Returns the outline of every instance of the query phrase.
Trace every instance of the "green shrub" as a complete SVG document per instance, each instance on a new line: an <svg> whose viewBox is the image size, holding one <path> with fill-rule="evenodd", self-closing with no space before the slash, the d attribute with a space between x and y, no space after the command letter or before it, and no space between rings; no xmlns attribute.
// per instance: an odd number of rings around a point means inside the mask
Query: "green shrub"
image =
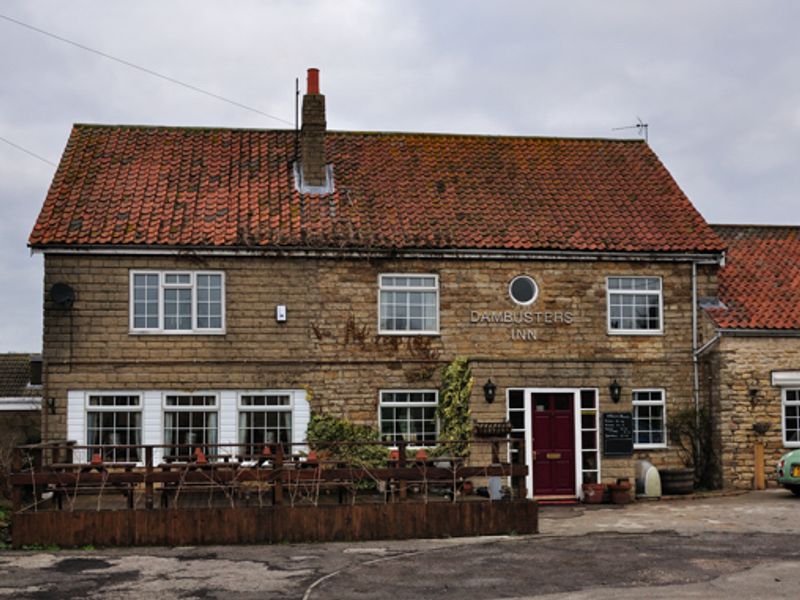
<svg viewBox="0 0 800 600"><path fill-rule="evenodd" d="M713 421L712 416L708 408L700 406L697 410L693 407L683 409L668 420L670 441L677 447L678 452L686 467L694 469L696 487L704 489L714 489L719 487L719 474L718 470L719 462L713 443Z"/></svg>
<svg viewBox="0 0 800 600"><path fill-rule="evenodd" d="M388 449L384 446L377 444L373 445L367 442L380 442L379 432L374 428L368 426L355 424L349 421L324 413L312 415L307 432L307 440L311 449L325 456L319 457L328 460L339 461L350 465L362 467L372 467L383 466L388 455ZM348 444L339 442L359 442L356 444Z"/></svg>
<svg viewBox="0 0 800 600"><path fill-rule="evenodd" d="M450 443L441 445L437 452L465 457L469 455L470 450L469 441L472 435L472 424L469 403L473 385L473 380L468 358L464 357L458 357L442 369L440 400L437 412L440 424L439 439Z"/></svg>

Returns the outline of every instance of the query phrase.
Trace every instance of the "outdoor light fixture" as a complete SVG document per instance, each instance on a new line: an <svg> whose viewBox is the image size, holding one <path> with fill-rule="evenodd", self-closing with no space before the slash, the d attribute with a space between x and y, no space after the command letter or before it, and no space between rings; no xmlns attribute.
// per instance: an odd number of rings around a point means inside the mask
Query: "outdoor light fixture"
<svg viewBox="0 0 800 600"><path fill-rule="evenodd" d="M47 399L47 405L49 412L51 415L56 413L56 399L53 397L51 397Z"/></svg>
<svg viewBox="0 0 800 600"><path fill-rule="evenodd" d="M495 398L496 390L497 386L493 383L491 379L489 378L483 387L485 400L486 402L492 404Z"/></svg>
<svg viewBox="0 0 800 600"><path fill-rule="evenodd" d="M621 396L621 386L616 379L610 384L609 389L612 401L615 403L619 403Z"/></svg>
<svg viewBox="0 0 800 600"><path fill-rule="evenodd" d="M748 390L750 404L752 409L758 404L758 398L759 390L756 386L751 386Z"/></svg>

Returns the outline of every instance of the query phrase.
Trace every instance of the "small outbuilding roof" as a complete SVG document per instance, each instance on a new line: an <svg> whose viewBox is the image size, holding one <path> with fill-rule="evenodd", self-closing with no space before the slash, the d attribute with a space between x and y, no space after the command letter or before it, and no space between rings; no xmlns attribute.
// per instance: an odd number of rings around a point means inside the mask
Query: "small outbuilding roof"
<svg viewBox="0 0 800 600"><path fill-rule="evenodd" d="M706 308L708 313L720 329L749 329L800 330L800 226L713 225L714 229L727 246L726 263L719 273L719 297L725 308Z"/></svg>
<svg viewBox="0 0 800 600"><path fill-rule="evenodd" d="M40 397L42 393L41 385L31 386L31 380L32 371L31 366L32 357L41 360L38 356L33 357L27 353L8 353L0 355L0 398Z"/></svg>

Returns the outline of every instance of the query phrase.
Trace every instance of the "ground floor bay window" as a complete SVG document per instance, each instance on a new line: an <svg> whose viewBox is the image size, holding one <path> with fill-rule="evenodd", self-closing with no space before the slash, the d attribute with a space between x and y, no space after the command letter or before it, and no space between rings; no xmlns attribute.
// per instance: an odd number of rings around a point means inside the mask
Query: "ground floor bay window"
<svg viewBox="0 0 800 600"><path fill-rule="evenodd" d="M296 453L306 451L306 435L310 414L306 391L301 389L244 391L227 389L213 389L200 392L188 392L147 389L135 391L120 390L110 391L70 390L67 395L67 437L79 447L74 456L75 462L85 462L91 458L90 454L101 453L106 462L141 462L145 459L141 449L116 447L130 445L153 445L154 462L191 459L198 448L210 458L221 458L261 452L265 444L282 443L286 452Z"/></svg>
<svg viewBox="0 0 800 600"><path fill-rule="evenodd" d="M141 444L142 423L141 418L141 396L137 394L90 394L86 399L86 444L93 447L92 454L100 454L104 460L112 462L138 462L140 458L139 448L117 447L122 446Z"/></svg>
<svg viewBox="0 0 800 600"><path fill-rule="evenodd" d="M422 446L435 443L437 436L437 423L436 414L438 402L438 392L434 390L382 390L380 394L380 426L381 436L384 441L395 442L406 442L413 446Z"/></svg>
<svg viewBox="0 0 800 600"><path fill-rule="evenodd" d="M217 396L210 394L166 394L164 400L164 444L176 446L171 449L166 449L165 452L177 458L190 458L196 450L201 450L206 456L218 453L214 447L218 442L218 419Z"/></svg>
<svg viewBox="0 0 800 600"><path fill-rule="evenodd" d="M245 455L258 455L265 445L279 443L284 446L284 452L292 452L288 446L292 441L292 395L287 393L283 394L248 394L239 395L239 441L241 445L241 453Z"/></svg>
<svg viewBox="0 0 800 600"><path fill-rule="evenodd" d="M785 447L795 448L800 447L800 389L783 389L782 394L783 399L782 404L783 412L782 419L783 441Z"/></svg>

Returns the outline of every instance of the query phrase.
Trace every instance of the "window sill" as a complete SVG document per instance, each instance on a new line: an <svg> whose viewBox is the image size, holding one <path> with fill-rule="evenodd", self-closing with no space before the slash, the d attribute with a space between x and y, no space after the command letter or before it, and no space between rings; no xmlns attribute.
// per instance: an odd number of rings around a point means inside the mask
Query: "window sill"
<svg viewBox="0 0 800 600"><path fill-rule="evenodd" d="M634 444L634 450L667 450L670 448L665 444Z"/></svg>
<svg viewBox="0 0 800 600"><path fill-rule="evenodd" d="M664 336L664 330L640 330L642 331L634 330L611 330L607 330L607 334L613 336Z"/></svg>
<svg viewBox="0 0 800 600"><path fill-rule="evenodd" d="M379 330L377 335L386 336L404 337L423 336L439 336L441 332L437 331L385 331Z"/></svg>
<svg viewBox="0 0 800 600"><path fill-rule="evenodd" d="M135 330L131 329L128 333L132 336L174 336L178 335L189 336L202 336L206 335L215 336L221 336L226 335L226 330L154 330Z"/></svg>

